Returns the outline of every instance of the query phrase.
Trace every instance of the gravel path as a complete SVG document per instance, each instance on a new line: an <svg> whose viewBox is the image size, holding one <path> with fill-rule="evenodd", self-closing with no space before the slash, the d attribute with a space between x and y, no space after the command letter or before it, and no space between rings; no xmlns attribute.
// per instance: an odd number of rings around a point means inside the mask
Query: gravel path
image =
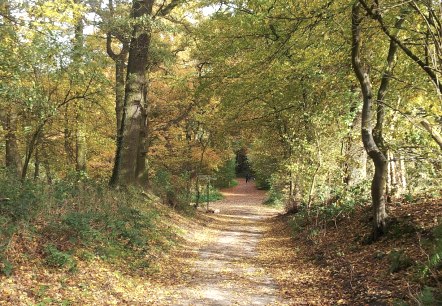
<svg viewBox="0 0 442 306"><path fill-rule="evenodd" d="M226 199L209 205L214 209L219 209L220 213L210 215L211 221L208 226L212 230L212 234L207 244L198 251L198 255L193 268L189 272L191 280L185 287L180 287L177 300L177 292L173 293L174 299L174 305L216 305L220 306L235 305L281 305L285 304L278 295L277 287L273 281L256 262L257 252L257 245L266 230L264 220L275 215L278 211L261 205L266 193L256 189L253 183L245 183L245 180L239 180L239 186L222 191Z"/></svg>

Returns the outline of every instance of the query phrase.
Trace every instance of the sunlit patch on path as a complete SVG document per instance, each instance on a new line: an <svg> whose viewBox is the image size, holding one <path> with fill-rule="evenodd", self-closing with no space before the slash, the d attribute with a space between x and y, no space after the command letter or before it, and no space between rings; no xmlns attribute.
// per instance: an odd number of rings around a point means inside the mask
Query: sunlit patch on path
<svg viewBox="0 0 442 306"><path fill-rule="evenodd" d="M287 305L278 294L278 288L271 277L266 274L263 268L259 266L257 258L257 246L266 229L264 220L278 214L276 210L265 207L261 204L265 196L264 192L257 190L251 182L247 184L241 179L239 185L223 192L225 199L216 203L212 203L210 207L221 210L219 214L210 215L210 221L208 225L210 236L204 246L200 248L188 276L189 281L185 286L181 286L158 301L156 305L217 305L221 306L228 305Z"/></svg>

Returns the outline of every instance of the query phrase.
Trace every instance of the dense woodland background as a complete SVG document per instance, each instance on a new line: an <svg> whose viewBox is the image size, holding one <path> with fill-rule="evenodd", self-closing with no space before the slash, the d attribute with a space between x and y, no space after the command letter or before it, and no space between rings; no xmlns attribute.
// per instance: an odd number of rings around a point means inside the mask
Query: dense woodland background
<svg viewBox="0 0 442 306"><path fill-rule="evenodd" d="M250 0L215 1L35 0L0 0L0 7L0 257L2 274L9 275L24 262L22 248L40 254L50 266L74 268L75 263L68 250L86 247L108 258L131 257L144 253L146 240L162 241L169 234L151 224L156 210L144 203L159 201L180 211L192 212L190 203L203 201L201 175L213 175L213 188L229 187L237 176L252 173L259 187L268 190L268 204L283 205L294 217L295 227L307 220L316 220L316 225L350 215L359 206L372 207L367 220L372 229L360 229L366 243L373 243L385 235L395 214L387 214L390 206L427 201L434 204L432 223L425 229L429 233L428 260L422 264L419 283L424 293L434 302L441 287L442 235L440 208L442 168L442 111L440 78L442 71L442 9L440 1L426 0L404 1L339 0L321 1Z"/></svg>

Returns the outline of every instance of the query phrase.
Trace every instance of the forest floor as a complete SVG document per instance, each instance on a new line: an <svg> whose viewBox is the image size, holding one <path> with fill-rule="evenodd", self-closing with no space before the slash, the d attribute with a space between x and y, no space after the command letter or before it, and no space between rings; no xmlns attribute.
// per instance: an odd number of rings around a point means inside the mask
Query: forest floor
<svg viewBox="0 0 442 306"><path fill-rule="evenodd" d="M422 244L438 221L436 216L442 216L441 202L431 201L415 204L403 203L390 207L390 214L395 216L391 233L376 243L367 245L363 241L363 234L369 232L369 209L363 205L350 216L342 216L333 222L319 220L313 216L295 234L290 224L294 216L283 215L281 210L261 204L265 198L265 192L257 190L253 184L240 179L238 186L222 191L225 199L211 204L209 208L220 211L211 215L201 208L193 218L185 217L171 210L164 211L160 221L176 227L179 236L178 243L168 252L161 252L148 272L144 271L135 272L126 268L124 264L116 265L95 257L90 260L79 260L75 272L45 267L37 258L29 258L18 267L11 277L0 277L0 305L216 305L220 306L235 305L392 305L402 301L412 301L422 287L416 279L417 263L424 263L428 256ZM395 263L391 254L403 254L397 260L398 268L392 271L391 266Z"/></svg>
<svg viewBox="0 0 442 306"><path fill-rule="evenodd" d="M304 226L295 233L290 223L294 217L282 214L281 210L262 205L266 193L256 189L253 184L240 180L238 186L223 191L224 200L211 204L210 208L221 210L216 214L202 214L205 233L198 250L193 249L190 256L189 249L173 256L180 264L170 264L168 273L162 275L170 279L176 274L175 282L159 292L164 293L151 301L155 305L367 305L438 305L436 300L422 304L418 299L424 280L418 275L428 261L429 253L426 245L442 213L442 203L437 200L422 200L418 203L399 202L388 205L391 217L390 232L376 243L366 244L366 238L370 231L370 207L365 205L358 206L349 214L337 215L334 220L321 220L315 215L304 221ZM185 273L174 274L183 267Z"/></svg>

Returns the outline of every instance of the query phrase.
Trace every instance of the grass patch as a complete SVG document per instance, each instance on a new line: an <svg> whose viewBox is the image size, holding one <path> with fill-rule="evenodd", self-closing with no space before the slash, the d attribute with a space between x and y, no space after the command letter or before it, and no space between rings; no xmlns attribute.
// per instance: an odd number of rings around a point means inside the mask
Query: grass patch
<svg viewBox="0 0 442 306"><path fill-rule="evenodd" d="M202 186L201 189L200 194L199 203L204 203L208 201L211 202L222 200L224 197L219 190L211 186L209 188L209 197L207 193L206 187ZM197 194L194 192L192 195L192 201L195 202L197 201Z"/></svg>

